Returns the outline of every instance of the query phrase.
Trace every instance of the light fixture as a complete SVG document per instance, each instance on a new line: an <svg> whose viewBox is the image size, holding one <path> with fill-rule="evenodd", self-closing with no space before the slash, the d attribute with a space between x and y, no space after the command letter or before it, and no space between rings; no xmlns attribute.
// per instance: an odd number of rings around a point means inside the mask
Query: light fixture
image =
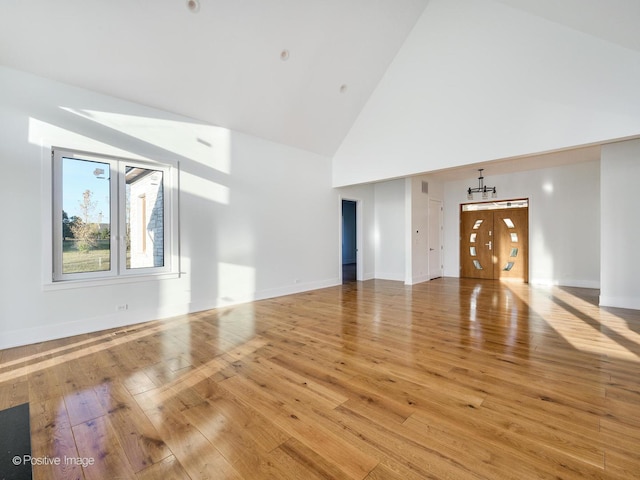
<svg viewBox="0 0 640 480"><path fill-rule="evenodd" d="M187 0L186 5L187 3L187 7L191 12L196 13L199 11L200 5L198 0Z"/></svg>
<svg viewBox="0 0 640 480"><path fill-rule="evenodd" d="M482 199L484 200L488 199L490 193L492 198L497 198L496 187L489 187L484 185L484 178L482 174L484 169L478 169L479 173L478 182L478 188L468 188L467 193L467 200L473 200L473 193L482 193Z"/></svg>

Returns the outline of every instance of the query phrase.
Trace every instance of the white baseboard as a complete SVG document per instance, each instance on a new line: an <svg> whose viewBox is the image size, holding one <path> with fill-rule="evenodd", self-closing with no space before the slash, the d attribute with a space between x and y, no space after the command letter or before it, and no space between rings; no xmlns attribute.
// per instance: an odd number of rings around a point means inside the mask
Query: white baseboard
<svg viewBox="0 0 640 480"><path fill-rule="evenodd" d="M599 301L600 306L623 308L627 309L640 310L640 300L636 297L622 297L602 296L601 294Z"/></svg>
<svg viewBox="0 0 640 480"><path fill-rule="evenodd" d="M556 280L558 279L531 278L529 282L532 285L556 286L573 287L581 288L598 289L600 288L600 281L569 279Z"/></svg>
<svg viewBox="0 0 640 480"><path fill-rule="evenodd" d="M284 287L280 287L258 291L255 293L255 300L260 300L299 293L340 285L341 283L339 277L319 281L310 282L295 284Z"/></svg>
<svg viewBox="0 0 640 480"><path fill-rule="evenodd" d="M405 281L405 277L403 273L394 273L376 272L375 277L376 279L387 280L400 281L404 282Z"/></svg>
<svg viewBox="0 0 640 480"><path fill-rule="evenodd" d="M9 348L90 333L137 324L154 320L172 317L187 313L186 307L181 306L150 309L134 310L91 318L49 325L44 325L8 331L3 331L0 340L0 349Z"/></svg>
<svg viewBox="0 0 640 480"><path fill-rule="evenodd" d="M430 275L426 274L424 275L416 276L411 278L410 282L405 281L406 286L407 285L414 285L416 284L425 282L430 280L429 276Z"/></svg>
<svg viewBox="0 0 640 480"><path fill-rule="evenodd" d="M91 318L87 318L70 322L19 329L2 332L0 339L0 349L4 349L90 333L142 323L155 320L165 319L180 315L222 307L282 296L339 285L339 277L321 281L301 283L288 286L258 291L251 297L218 299L206 302L132 310Z"/></svg>
<svg viewBox="0 0 640 480"><path fill-rule="evenodd" d="M268 289L259 290L250 295L243 296L218 298L215 302L208 304L191 304L190 312L193 312L247 303L255 301L300 293L340 285L341 283L339 277L318 281L301 283Z"/></svg>

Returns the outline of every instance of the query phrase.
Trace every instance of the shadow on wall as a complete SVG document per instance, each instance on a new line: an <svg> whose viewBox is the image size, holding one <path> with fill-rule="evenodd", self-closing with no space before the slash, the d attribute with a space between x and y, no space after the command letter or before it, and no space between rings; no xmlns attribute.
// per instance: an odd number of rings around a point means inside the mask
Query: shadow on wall
<svg viewBox="0 0 640 480"><path fill-rule="evenodd" d="M218 266L215 261L191 262L191 256L211 259L216 257L216 234L213 218L217 209L226 207L230 201L228 184L231 168L231 134L227 129L181 120L75 108L65 106L57 108L41 108L29 118L28 141L44 150L54 145L135 160L168 161L179 164L179 191L172 192L180 201L180 223L190 229L197 225L198 237L179 234L179 245L183 266L189 266L188 275L182 275L181 282L189 282L178 289L183 298L176 298L176 290L160 281L151 297L149 288L144 290L144 306L157 306L159 317L166 298L173 304L189 305L197 298L209 298L212 306L218 296ZM166 193L161 171L141 169L142 173L127 183L130 201L131 239L131 268L162 266L164 259L164 229L170 227L163 222L169 218L163 207L163 197ZM170 289L169 296L160 295L160 290ZM194 274L203 281L192 284Z"/></svg>

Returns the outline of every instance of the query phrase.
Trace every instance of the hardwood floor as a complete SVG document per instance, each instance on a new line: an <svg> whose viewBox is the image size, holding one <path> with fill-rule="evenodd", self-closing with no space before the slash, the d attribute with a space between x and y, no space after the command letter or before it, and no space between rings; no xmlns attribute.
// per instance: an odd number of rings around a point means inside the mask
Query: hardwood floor
<svg viewBox="0 0 640 480"><path fill-rule="evenodd" d="M440 279L410 287L391 281L362 282L99 333L0 351L0 409L30 401L32 457L63 458L61 465L34 465L34 479L440 479L640 479L640 311L597 308L597 291L571 288L547 288L472 280Z"/></svg>

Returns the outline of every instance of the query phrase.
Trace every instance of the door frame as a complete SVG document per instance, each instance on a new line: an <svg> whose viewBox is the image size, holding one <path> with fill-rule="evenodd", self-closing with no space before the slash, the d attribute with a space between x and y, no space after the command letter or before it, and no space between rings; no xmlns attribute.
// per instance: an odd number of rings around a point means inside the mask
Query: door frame
<svg viewBox="0 0 640 480"><path fill-rule="evenodd" d="M437 213L437 224L439 243L439 252L438 256L439 260L439 265L437 269L440 275L433 276L434 269L432 269L430 251L427 252L428 258L427 267L429 280L445 276L444 275L444 253L443 249L444 245L444 235L443 226L444 222L443 201L439 199L434 199L430 198L428 205L428 232L429 238L427 244L427 248L432 249L431 241L432 216L434 216L431 208L432 202L438 204Z"/></svg>
<svg viewBox="0 0 640 480"><path fill-rule="evenodd" d="M342 284L343 280L342 265L342 250L343 236L342 213L342 209L343 201L350 201L356 203L356 281L362 281L364 276L363 255L363 218L362 214L363 208L361 199L339 195L338 210L338 272L339 284Z"/></svg>
<svg viewBox="0 0 640 480"><path fill-rule="evenodd" d="M463 261L462 256L462 251L463 239L460 225L462 224L462 214L465 213L464 207L470 205L485 205L489 208L481 208L478 210L491 211L496 211L505 210L511 208L519 208L510 206L511 202L515 203L526 202L527 216L527 233L525 245L526 255L526 263L524 277L522 280L525 283L529 283L529 277L530 267L529 263L530 259L529 251L530 225L530 217L531 199L527 197L518 198L499 200L494 200L479 202L468 202L460 204L458 221L459 229L459 246L458 250L459 276L462 279L462 265ZM489 207L492 204L497 205L493 208ZM498 204L505 205L501 207L497 206ZM494 280L501 280L500 277Z"/></svg>

